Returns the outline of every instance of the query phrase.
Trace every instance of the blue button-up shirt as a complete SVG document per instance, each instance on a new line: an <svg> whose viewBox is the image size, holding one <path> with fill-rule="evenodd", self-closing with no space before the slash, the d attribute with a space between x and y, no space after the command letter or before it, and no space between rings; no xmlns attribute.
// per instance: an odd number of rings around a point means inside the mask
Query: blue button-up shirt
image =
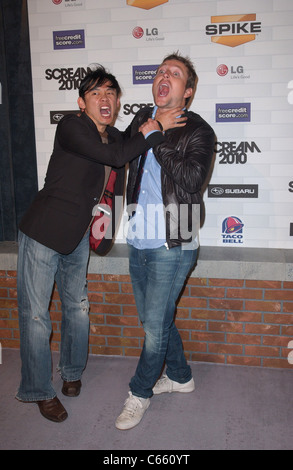
<svg viewBox="0 0 293 470"><path fill-rule="evenodd" d="M147 249L158 248L162 246L166 243L166 228L164 210L162 197L161 178L161 168L155 157L152 148L148 152L144 167L141 183L141 187L136 211L134 216L130 219L127 238L127 242L138 249ZM152 117L154 119L157 109L155 105Z"/></svg>

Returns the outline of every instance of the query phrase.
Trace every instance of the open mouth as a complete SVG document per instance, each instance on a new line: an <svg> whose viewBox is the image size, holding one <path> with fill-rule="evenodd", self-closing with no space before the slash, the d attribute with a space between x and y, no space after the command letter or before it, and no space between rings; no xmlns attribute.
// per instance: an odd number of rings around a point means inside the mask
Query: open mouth
<svg viewBox="0 0 293 470"><path fill-rule="evenodd" d="M169 91L169 85L164 83L159 86L159 95L160 97L164 97L168 95Z"/></svg>
<svg viewBox="0 0 293 470"><path fill-rule="evenodd" d="M111 111L110 107L106 106L104 106L100 108L100 112L102 116L106 118L111 117Z"/></svg>

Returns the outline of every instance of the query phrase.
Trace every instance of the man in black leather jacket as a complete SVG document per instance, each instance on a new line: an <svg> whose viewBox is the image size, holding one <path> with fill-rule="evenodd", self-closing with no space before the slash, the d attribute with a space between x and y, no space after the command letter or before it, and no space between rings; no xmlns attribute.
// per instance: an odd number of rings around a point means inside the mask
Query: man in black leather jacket
<svg viewBox="0 0 293 470"><path fill-rule="evenodd" d="M129 268L139 317L144 328L145 336L143 348L136 371L130 382L130 391L124 407L115 424L118 429L130 429L138 424L149 405L151 395L166 392L190 392L194 390L194 380L184 355L182 342L174 321L176 303L188 275L196 262L201 209L203 205L201 191L211 166L214 151L215 137L213 130L199 115L185 109L195 90L197 76L190 60L177 54L173 54L165 58L158 70L153 84L154 108L143 108L136 116L127 132L135 133L141 124L151 117L160 120L164 113L179 106L187 118L186 125L179 128L175 125L165 132L165 141L148 151L145 162L143 156L131 162L127 190L128 213L130 217L128 235L129 253ZM159 379L164 363L166 363L166 374Z"/></svg>

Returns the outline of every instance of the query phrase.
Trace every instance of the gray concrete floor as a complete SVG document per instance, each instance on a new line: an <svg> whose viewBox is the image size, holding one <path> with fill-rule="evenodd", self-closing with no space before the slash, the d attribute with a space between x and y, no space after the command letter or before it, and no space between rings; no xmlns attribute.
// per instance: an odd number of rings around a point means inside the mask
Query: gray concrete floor
<svg viewBox="0 0 293 470"><path fill-rule="evenodd" d="M191 363L197 390L189 394L165 394L153 397L149 408L138 426L128 431L118 431L113 424L120 411L127 396L129 381L136 367L137 358L90 356L82 380L83 386L80 396L75 398L64 397L61 393L62 382L59 375L54 372L53 381L58 395L70 415L64 423L54 423L44 419L40 414L37 405L19 402L14 397L19 382L20 370L19 350L3 349L0 370L0 450L75 450L118 451L182 451L209 450L293 450L293 373L289 370L270 369L232 366L202 363ZM59 356L54 352L53 356L54 370Z"/></svg>

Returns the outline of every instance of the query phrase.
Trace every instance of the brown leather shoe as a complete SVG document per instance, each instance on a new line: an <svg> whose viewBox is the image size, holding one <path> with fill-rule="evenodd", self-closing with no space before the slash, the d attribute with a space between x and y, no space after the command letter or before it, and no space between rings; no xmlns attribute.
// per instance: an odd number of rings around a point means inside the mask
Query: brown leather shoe
<svg viewBox="0 0 293 470"><path fill-rule="evenodd" d="M65 381L63 382L62 393L67 396L71 397L75 397L79 395L80 394L80 390L82 385L80 380L76 381L72 381L74 382L67 381L69 382Z"/></svg>
<svg viewBox="0 0 293 470"><path fill-rule="evenodd" d="M56 396L52 399L39 401L37 401L40 411L43 416L49 420L56 422L61 422L65 420L68 416L67 412L60 401Z"/></svg>

